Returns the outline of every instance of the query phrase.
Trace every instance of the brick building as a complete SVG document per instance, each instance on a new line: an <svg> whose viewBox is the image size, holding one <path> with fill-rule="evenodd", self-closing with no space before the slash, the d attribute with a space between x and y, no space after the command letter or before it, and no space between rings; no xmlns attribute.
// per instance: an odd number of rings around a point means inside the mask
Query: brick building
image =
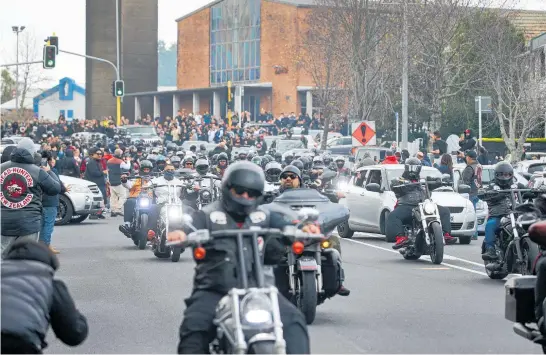
<svg viewBox="0 0 546 355"><path fill-rule="evenodd" d="M177 90L160 92L153 96L153 109L154 117L176 114L179 109L183 109L187 112L210 112L218 116L226 116L227 82L231 81L234 88L234 111L239 112L246 110L256 117L262 108L277 114L284 112L312 112L313 108L311 89L314 81L301 69L296 66L296 53L305 25L305 17L313 4L313 0L219 0L177 19L178 31ZM135 102L135 115L146 114L138 98ZM138 93L142 98L153 93Z"/></svg>

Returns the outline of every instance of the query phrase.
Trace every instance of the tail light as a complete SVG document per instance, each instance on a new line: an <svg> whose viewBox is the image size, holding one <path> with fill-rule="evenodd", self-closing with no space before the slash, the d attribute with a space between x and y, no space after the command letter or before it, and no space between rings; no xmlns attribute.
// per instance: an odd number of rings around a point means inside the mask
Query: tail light
<svg viewBox="0 0 546 355"><path fill-rule="evenodd" d="M206 254L206 249L202 247L195 247L193 251L193 255L196 260L202 260L205 258Z"/></svg>
<svg viewBox="0 0 546 355"><path fill-rule="evenodd" d="M299 255L303 253L304 249L304 245L302 242L298 241L297 241L292 244L292 252L293 250L294 254Z"/></svg>

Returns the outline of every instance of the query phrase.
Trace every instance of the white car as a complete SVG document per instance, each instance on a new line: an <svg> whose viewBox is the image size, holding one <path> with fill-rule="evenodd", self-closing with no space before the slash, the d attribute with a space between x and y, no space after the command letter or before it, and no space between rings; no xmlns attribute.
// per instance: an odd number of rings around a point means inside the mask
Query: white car
<svg viewBox="0 0 546 355"><path fill-rule="evenodd" d="M60 175L60 179L69 191L60 195L58 212L55 225L64 225L70 223L80 223L86 219L91 214L100 211L104 204L102 194L97 185L92 182L86 180L68 176Z"/></svg>
<svg viewBox="0 0 546 355"><path fill-rule="evenodd" d="M355 232L365 232L385 234L385 228L389 213L393 211L397 200L394 193L390 187L390 183L401 176L404 170L404 165L374 165L357 169L357 175L351 178L345 190L346 197L338 202L348 207L351 213L348 222L338 226L339 236L350 239ZM431 197L439 205L449 208L450 212L452 235L459 238L460 244L469 244L476 230L476 213L471 201L457 193L450 187L443 187L433 191ZM437 169L429 167L423 167L421 171L421 178L431 177L442 178L442 174ZM371 183L378 183L382 189L381 193L366 190L365 186ZM386 240L391 243L395 240Z"/></svg>

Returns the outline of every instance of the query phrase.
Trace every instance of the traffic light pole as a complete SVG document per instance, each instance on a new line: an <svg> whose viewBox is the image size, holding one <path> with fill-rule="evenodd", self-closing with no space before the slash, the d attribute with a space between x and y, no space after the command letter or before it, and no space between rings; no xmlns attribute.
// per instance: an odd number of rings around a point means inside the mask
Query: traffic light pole
<svg viewBox="0 0 546 355"><path fill-rule="evenodd" d="M1 64L0 67L6 67L22 65L35 64L43 63L43 60L39 60L41 61L22 62L17 63Z"/></svg>
<svg viewBox="0 0 546 355"><path fill-rule="evenodd" d="M116 80L121 80L120 78L120 74L117 66L112 62L108 60L101 58L88 55L84 55L76 53L63 50L59 50L59 52L61 52L69 54L86 58L110 64L114 69L116 73ZM116 124L119 128L120 125L121 111L121 97L116 97Z"/></svg>

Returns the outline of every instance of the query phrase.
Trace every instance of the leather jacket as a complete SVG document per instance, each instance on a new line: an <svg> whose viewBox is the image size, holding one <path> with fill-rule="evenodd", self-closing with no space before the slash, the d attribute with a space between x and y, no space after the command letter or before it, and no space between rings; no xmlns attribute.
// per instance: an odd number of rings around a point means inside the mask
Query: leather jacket
<svg viewBox="0 0 546 355"><path fill-rule="evenodd" d="M396 179L391 182L391 188L395 194L398 200L398 204L405 205L416 206L426 198L424 189L421 185L415 184L410 184L414 182L412 181L401 177L398 179Z"/></svg>

